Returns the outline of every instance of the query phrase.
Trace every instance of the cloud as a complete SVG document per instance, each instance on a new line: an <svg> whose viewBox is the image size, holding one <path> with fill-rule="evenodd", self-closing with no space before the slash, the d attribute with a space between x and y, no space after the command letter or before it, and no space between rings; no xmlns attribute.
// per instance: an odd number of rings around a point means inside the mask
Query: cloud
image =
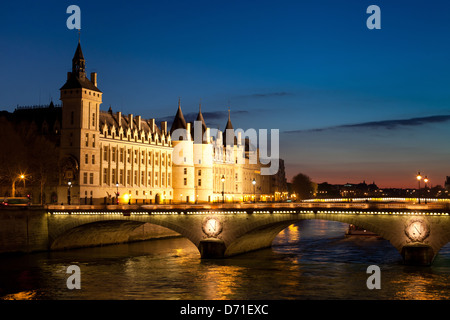
<svg viewBox="0 0 450 320"><path fill-rule="evenodd" d="M420 117L407 119L387 120L368 122L335 126L322 128L302 130L297 130L285 131L285 133L315 132L319 132L328 130L353 128L357 129L361 128L362 129L366 128L375 129L383 129L392 130L396 129L400 127L413 126L421 126L426 124L435 123L441 123L445 122L450 121L450 115L435 115L437 116Z"/></svg>

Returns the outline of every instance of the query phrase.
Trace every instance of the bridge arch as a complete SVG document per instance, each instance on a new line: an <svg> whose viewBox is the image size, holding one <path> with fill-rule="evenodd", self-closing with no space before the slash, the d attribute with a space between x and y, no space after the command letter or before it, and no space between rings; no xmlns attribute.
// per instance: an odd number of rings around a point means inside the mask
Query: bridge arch
<svg viewBox="0 0 450 320"><path fill-rule="evenodd" d="M372 232L389 241L397 251L401 254L402 247L399 241L395 241L395 237L393 238L391 233L382 229L375 224L369 221L361 221L350 218L349 217L345 218L328 215L327 216L309 215L297 216L296 216L286 220L280 220L275 217L271 222L270 219L258 221L259 223L241 226L230 239L225 238L226 249L224 256L232 256L240 253L271 247L274 240L281 231L287 228L291 225L303 220L316 220L333 221L348 224L352 224Z"/></svg>
<svg viewBox="0 0 450 320"><path fill-rule="evenodd" d="M63 215L49 214L48 221L49 242L51 247L63 247L61 237L81 235L88 230L95 231L95 227L101 226L103 231L111 228L121 236L128 233L132 233L143 225L148 224L158 225L173 231L191 241L199 250L202 257L227 257L271 246L273 241L280 231L297 221L309 219L335 221L358 226L371 231L389 241L405 259L421 259L426 263L432 261L437 253L450 239L450 216L436 214L420 213L364 212L360 211L276 210L236 210L227 212L223 210L190 211L186 210L170 212L130 212L126 210L112 214L111 212L89 213L67 213ZM430 234L425 241L417 242L408 238L405 227L414 219L420 219L430 225ZM209 217L214 217L222 224L220 234L209 234L204 230L205 220ZM95 222L100 223L95 225L88 225Z"/></svg>
<svg viewBox="0 0 450 320"><path fill-rule="evenodd" d="M80 217L71 220L68 216L63 222L60 216L56 221L49 221L49 249L54 250L67 249L115 244L135 241L161 238L166 237L176 237L183 236L187 238L196 245L195 238L193 239L188 229L163 219L155 219L152 221L147 221L140 219L124 219L120 217L115 218L113 217L106 218L99 216L92 216L88 217Z"/></svg>

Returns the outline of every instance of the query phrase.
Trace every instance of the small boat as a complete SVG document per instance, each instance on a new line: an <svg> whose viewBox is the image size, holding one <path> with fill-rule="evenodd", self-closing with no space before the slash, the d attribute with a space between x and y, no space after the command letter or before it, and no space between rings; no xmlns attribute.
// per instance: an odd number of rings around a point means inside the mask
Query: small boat
<svg viewBox="0 0 450 320"><path fill-rule="evenodd" d="M369 236L381 238L381 237L374 233L363 228L350 224L345 234L346 237L353 236Z"/></svg>

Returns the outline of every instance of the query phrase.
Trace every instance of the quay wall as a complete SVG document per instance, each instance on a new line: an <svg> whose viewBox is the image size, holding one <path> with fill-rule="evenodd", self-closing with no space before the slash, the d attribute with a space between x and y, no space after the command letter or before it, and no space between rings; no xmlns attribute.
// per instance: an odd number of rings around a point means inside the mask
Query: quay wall
<svg viewBox="0 0 450 320"><path fill-rule="evenodd" d="M133 224L135 225L124 224L118 225L114 223L108 224L95 223L83 228L71 230L61 238L51 241L49 235L50 234L47 208L34 206L28 207L12 207L0 209L0 254L17 253L27 253L52 250L56 250L98 246L113 244L181 236L177 233L164 227L147 223Z"/></svg>
<svg viewBox="0 0 450 320"><path fill-rule="evenodd" d="M30 252L47 250L48 246L48 227L46 214L44 208L24 207L11 207L9 208L2 208L0 211L0 253Z"/></svg>

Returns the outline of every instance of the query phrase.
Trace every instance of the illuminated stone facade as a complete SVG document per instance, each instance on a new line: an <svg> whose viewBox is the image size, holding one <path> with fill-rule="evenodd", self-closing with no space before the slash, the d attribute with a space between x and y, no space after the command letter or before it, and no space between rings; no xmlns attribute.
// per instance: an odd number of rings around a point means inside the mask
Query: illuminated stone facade
<svg viewBox="0 0 450 320"><path fill-rule="evenodd" d="M272 185L273 177L261 175L261 165L258 158L258 149L252 150L251 145L242 140L240 134L235 135L229 115L224 132L231 130L232 136L231 143L225 143L225 134L217 129L214 135L210 134L212 130L207 127L200 109L196 122L192 124L186 122L183 116L180 102L170 132L167 127L167 122L162 122L159 128L154 119L146 120L131 114L123 116L121 112L101 111L102 93L97 86L97 74L92 72L89 80L86 74L84 57L79 43L72 64L72 72L68 72L67 81L61 89L62 115L60 154L61 171L58 192L58 202L77 204L128 203L171 203L188 202L193 203L265 200L273 200L274 191Z"/></svg>

